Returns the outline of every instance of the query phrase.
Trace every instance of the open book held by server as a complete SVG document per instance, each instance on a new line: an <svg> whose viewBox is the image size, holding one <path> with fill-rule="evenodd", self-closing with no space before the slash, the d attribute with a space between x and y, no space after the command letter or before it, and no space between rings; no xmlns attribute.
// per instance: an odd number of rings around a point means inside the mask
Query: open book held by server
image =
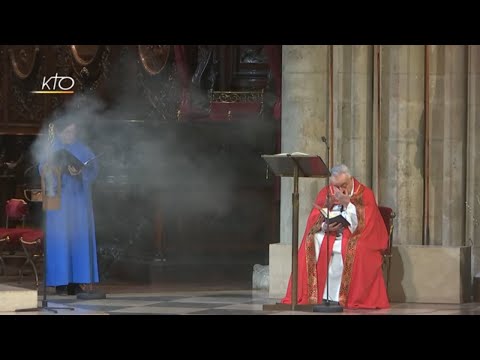
<svg viewBox="0 0 480 360"><path fill-rule="evenodd" d="M64 171L68 171L68 166L73 166L79 172L83 167L87 166L90 162L99 157L101 154L93 157L84 162L83 162L66 149L60 149L51 154L48 161L51 165L60 167L62 172Z"/></svg>

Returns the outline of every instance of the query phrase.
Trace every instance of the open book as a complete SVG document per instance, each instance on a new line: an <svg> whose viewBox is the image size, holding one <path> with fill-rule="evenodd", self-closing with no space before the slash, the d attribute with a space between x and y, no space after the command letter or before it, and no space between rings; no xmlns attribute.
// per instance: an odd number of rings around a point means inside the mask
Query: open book
<svg viewBox="0 0 480 360"><path fill-rule="evenodd" d="M56 151L50 156L49 161L52 165L60 167L64 171L68 170L68 166L73 166L76 170L80 170L87 165L92 161L102 155L102 154L93 157L84 162L80 160L74 155L66 149L61 149Z"/></svg>
<svg viewBox="0 0 480 360"><path fill-rule="evenodd" d="M323 208L322 207L321 212L325 219L327 219L327 211L330 224L331 223L342 223L343 226L349 226L351 225L347 219L342 215L340 211L336 210L332 211L331 209L328 213L327 208Z"/></svg>
<svg viewBox="0 0 480 360"><path fill-rule="evenodd" d="M289 155L296 156L310 156L310 154L308 154L300 152L293 152L291 153L281 153L273 155L275 156L285 156Z"/></svg>

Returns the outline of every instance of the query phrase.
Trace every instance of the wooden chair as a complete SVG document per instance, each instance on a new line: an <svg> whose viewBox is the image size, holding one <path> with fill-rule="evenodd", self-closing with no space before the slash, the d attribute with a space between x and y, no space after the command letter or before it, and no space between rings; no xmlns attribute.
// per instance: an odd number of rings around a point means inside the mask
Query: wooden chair
<svg viewBox="0 0 480 360"><path fill-rule="evenodd" d="M36 266L36 260L43 257L42 247L44 234L41 229L32 228L25 225L27 216L29 212L28 204L22 199L11 199L6 202L5 210L6 216L6 226L0 229L0 266L3 274L6 275L6 267L4 259L11 257L18 257L17 251L23 251L26 260L19 270L20 282L23 276L23 270L27 263L31 265L34 274L37 288L39 283L38 272ZM16 227L11 227L13 222L17 222Z"/></svg>
<svg viewBox="0 0 480 360"><path fill-rule="evenodd" d="M30 231L23 233L20 238L20 242L26 256L26 260L19 270L19 277L21 282L23 278L23 271L26 265L30 264L32 268L35 277L35 281L37 288L39 285L39 279L37 267L37 261L43 258L43 248L44 234L43 230L39 229L30 229Z"/></svg>
<svg viewBox="0 0 480 360"><path fill-rule="evenodd" d="M386 282L387 294L389 287L389 282L391 265L392 251L393 234L394 226L394 219L396 215L392 208L387 207L383 206L379 206L379 209L385 224L389 236L388 245L387 249L383 252L383 266L386 271Z"/></svg>
<svg viewBox="0 0 480 360"><path fill-rule="evenodd" d="M5 227L0 227L0 265L3 275L6 275L6 270L5 259L15 255L16 251L20 249L20 238L24 233L29 231L29 229L25 227L25 220L28 213L28 205L23 199L11 199L5 202L5 208L6 222Z"/></svg>

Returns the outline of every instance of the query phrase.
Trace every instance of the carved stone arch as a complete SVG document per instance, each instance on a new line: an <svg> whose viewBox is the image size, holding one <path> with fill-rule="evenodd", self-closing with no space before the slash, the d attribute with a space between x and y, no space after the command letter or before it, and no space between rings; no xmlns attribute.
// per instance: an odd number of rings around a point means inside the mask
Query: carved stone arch
<svg viewBox="0 0 480 360"><path fill-rule="evenodd" d="M101 62L103 53L105 52L105 45L70 45L70 49L72 57L72 67L76 75L84 82L92 82L96 80L100 74L102 69Z"/></svg>
<svg viewBox="0 0 480 360"><path fill-rule="evenodd" d="M30 45L13 45L8 47L8 61L7 65L11 65L11 73L8 74L9 83L8 100L6 104L8 113L8 118L10 122L24 126L37 126L41 122L45 115L45 111L46 97L38 94L33 94L32 91L41 89L43 77L51 75L47 73L45 56L47 53L46 46Z"/></svg>
<svg viewBox="0 0 480 360"><path fill-rule="evenodd" d="M164 69L168 62L171 52L171 45L137 45L139 58L144 70L150 75L158 75Z"/></svg>
<svg viewBox="0 0 480 360"><path fill-rule="evenodd" d="M11 66L16 77L22 80L24 80L28 78L34 73L38 63L38 55L40 48L36 45L16 45L8 48L9 57Z"/></svg>
<svg viewBox="0 0 480 360"><path fill-rule="evenodd" d="M176 119L180 96L175 64L173 46L171 45L137 45L134 49L137 55L136 78L136 86L138 86L138 91L140 102L146 105L142 112L146 113L142 116L149 121L166 121Z"/></svg>

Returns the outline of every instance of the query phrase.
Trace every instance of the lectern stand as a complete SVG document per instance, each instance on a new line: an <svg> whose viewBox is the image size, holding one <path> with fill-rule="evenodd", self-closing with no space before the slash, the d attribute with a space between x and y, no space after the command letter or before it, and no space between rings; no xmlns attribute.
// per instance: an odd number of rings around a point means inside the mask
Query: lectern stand
<svg viewBox="0 0 480 360"><path fill-rule="evenodd" d="M298 239L299 205L299 194L298 189L299 181L299 177L321 178L325 178L329 176L329 170L323 160L319 156L299 154L292 154L264 155L261 156L267 163L269 167L275 175L283 177L293 177L292 210L292 296L292 300L291 304L267 304L263 306L263 310L281 310L304 311L312 312L317 304L313 304L303 305L297 304L298 260Z"/></svg>

